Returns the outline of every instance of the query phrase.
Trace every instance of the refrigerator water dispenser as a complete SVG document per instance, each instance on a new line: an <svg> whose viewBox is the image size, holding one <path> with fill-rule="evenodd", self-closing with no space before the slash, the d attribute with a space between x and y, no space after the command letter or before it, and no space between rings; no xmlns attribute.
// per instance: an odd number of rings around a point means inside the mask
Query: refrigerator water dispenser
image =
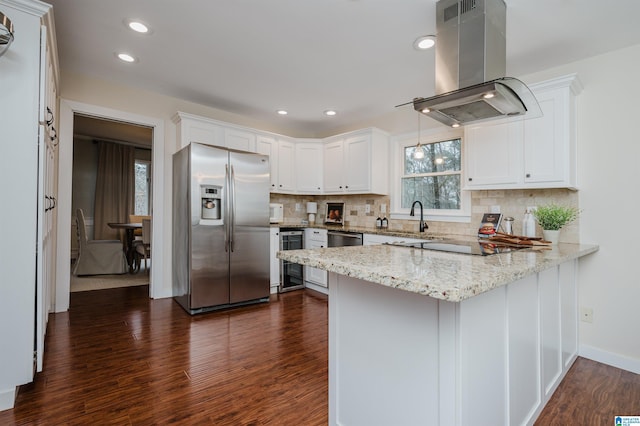
<svg viewBox="0 0 640 426"><path fill-rule="evenodd" d="M210 220L221 220L221 195L222 187L214 185L201 185L201 219Z"/></svg>

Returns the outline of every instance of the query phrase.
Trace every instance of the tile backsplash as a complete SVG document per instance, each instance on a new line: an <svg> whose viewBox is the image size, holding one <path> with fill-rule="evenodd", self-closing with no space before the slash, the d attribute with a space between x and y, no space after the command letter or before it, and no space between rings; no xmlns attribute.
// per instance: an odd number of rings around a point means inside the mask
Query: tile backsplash
<svg viewBox="0 0 640 426"><path fill-rule="evenodd" d="M476 235L483 213L490 212L491 206L500 206L500 212L506 217L510 216L515 219L513 228L514 234L521 234L524 212L527 207L541 205L552 202L563 205L579 207L578 192L564 189L538 189L534 190L509 190L471 191L471 223L427 221L429 227L428 232L439 234L468 235ZM307 220L306 203L312 200L319 205L315 223L322 224L326 213L326 205L330 202L345 202L344 216L345 225L369 228L375 228L375 221L378 216L389 218L389 230L418 231L418 222L414 220L392 219L390 215L390 196L362 195L323 196L271 194L271 202L283 204L285 224L300 224L302 220ZM559 241L574 243L579 242L579 220L562 229ZM387 213L381 214L381 207L385 203ZM542 236L542 231L538 224L536 235ZM368 204L370 212L366 213ZM300 210L295 210L297 204Z"/></svg>

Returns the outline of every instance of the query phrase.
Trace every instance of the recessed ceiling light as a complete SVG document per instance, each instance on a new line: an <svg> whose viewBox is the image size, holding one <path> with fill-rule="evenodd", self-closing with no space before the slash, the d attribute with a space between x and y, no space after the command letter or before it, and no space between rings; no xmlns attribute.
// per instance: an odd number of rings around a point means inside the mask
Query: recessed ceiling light
<svg viewBox="0 0 640 426"><path fill-rule="evenodd" d="M125 20L124 23L127 27L128 28L138 33L145 34L150 34L151 32L150 27L142 21L129 19L130 20Z"/></svg>
<svg viewBox="0 0 640 426"><path fill-rule="evenodd" d="M425 114L426 114L432 111L428 108L426 107L422 109L421 112Z"/></svg>
<svg viewBox="0 0 640 426"><path fill-rule="evenodd" d="M413 45L415 49L420 50L426 50L432 48L435 44L435 36L433 35L426 35L424 36L419 37L414 41Z"/></svg>
<svg viewBox="0 0 640 426"><path fill-rule="evenodd" d="M121 61L129 63L132 63L137 61L137 59L133 56L129 54L125 53L117 53L116 55Z"/></svg>
<svg viewBox="0 0 640 426"><path fill-rule="evenodd" d="M483 95L484 100L485 99L490 99L494 97L496 95L492 92L489 92Z"/></svg>
<svg viewBox="0 0 640 426"><path fill-rule="evenodd" d="M450 127L455 128L461 127L460 126L460 124L459 123L455 123Z"/></svg>
<svg viewBox="0 0 640 426"><path fill-rule="evenodd" d="M282 109L275 111L278 113L276 114L283 115L287 115L288 113L288 111Z"/></svg>
<svg viewBox="0 0 640 426"><path fill-rule="evenodd" d="M325 110L324 113L327 116L334 116L338 113L334 110Z"/></svg>

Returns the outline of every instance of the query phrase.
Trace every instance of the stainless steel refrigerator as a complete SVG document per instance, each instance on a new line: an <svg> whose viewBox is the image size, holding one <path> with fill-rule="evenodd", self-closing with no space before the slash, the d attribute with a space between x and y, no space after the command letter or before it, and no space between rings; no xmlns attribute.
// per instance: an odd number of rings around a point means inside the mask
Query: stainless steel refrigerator
<svg viewBox="0 0 640 426"><path fill-rule="evenodd" d="M268 156L193 143L173 155L173 294L176 301L190 314L268 300L270 288L269 277L269 193L270 171Z"/></svg>

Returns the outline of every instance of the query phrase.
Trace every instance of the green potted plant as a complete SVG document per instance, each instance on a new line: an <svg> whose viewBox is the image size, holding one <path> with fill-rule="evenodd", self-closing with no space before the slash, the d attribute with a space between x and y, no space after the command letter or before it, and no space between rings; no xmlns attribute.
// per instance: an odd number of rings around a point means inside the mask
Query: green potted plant
<svg viewBox="0 0 640 426"><path fill-rule="evenodd" d="M553 203L550 204L539 206L534 210L533 214L537 222L539 223L543 230L543 236L545 240L550 241L554 244L558 243L559 232L561 228L577 219L580 213L579 209L575 207L563 206Z"/></svg>

